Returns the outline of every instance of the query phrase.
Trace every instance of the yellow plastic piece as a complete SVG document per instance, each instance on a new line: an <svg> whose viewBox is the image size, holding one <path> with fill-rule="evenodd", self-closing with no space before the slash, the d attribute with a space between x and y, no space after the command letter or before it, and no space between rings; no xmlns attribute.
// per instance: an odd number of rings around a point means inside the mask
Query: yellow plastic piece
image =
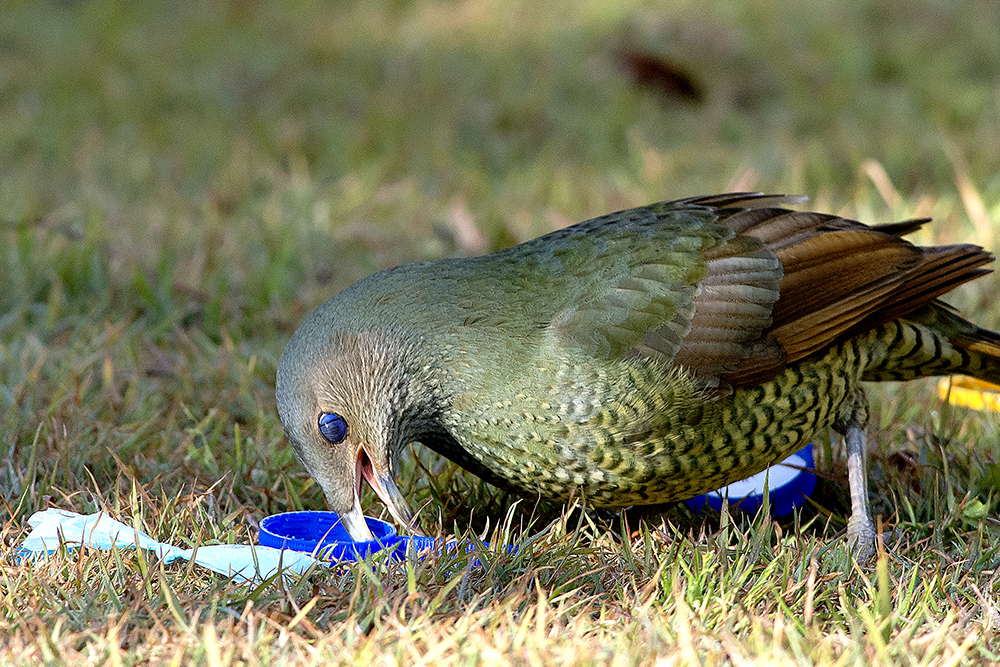
<svg viewBox="0 0 1000 667"><path fill-rule="evenodd" d="M953 405L961 406L976 410L990 410L1000 412L1000 386L963 376L956 376L951 378L942 378L938 385L939 396Z"/></svg>

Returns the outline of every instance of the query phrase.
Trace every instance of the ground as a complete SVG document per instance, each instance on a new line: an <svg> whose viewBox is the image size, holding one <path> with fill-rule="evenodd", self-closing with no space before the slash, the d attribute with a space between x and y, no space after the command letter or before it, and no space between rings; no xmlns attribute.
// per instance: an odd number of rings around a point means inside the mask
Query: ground
<svg viewBox="0 0 1000 667"><path fill-rule="evenodd" d="M15 555L33 512L52 506L86 513L101 510L173 544L250 543L261 516L292 509L325 507L321 492L295 460L282 434L272 396L276 361L291 332L316 305L357 278L400 262L487 252L604 212L659 200L742 188L808 195L810 207L877 223L930 215L936 221L913 236L920 243L975 242L995 251L1000 209L1000 9L992 0L863 2L552 2L475 0L134 3L40 0L7 3L0 27L0 422L3 557L0 566L0 663L5 664L637 664L981 664L998 659L998 417L948 406L932 380L873 389L871 480L874 511L902 536L870 566L851 565L843 545L847 477L839 444L817 442L820 483L814 502L791 521L694 515L682 506L615 517L519 503L422 450L406 462L401 487L424 512L424 529L518 544L518 552L318 570L300 581L247 587L183 564L164 564L144 552L70 551L33 565ZM998 328L997 278L988 275L948 299L978 324ZM367 513L381 511L369 492Z"/></svg>

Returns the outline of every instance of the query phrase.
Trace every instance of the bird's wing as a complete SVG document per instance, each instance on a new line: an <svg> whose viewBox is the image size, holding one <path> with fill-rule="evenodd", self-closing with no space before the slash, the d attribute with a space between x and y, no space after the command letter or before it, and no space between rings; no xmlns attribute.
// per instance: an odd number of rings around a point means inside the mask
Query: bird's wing
<svg viewBox="0 0 1000 667"><path fill-rule="evenodd" d="M734 386L754 385L777 375L785 366L825 349L837 340L914 311L955 286L982 274L993 256L973 245L920 248L901 238L927 221L915 220L874 227L833 215L792 211L777 206L794 200L782 197L741 193L666 202L606 216L555 233L553 251L572 258L564 275L581 289L563 289L574 296L553 316L547 328L564 343L576 345L600 359L638 355L663 359L685 367L711 384L713 379Z"/></svg>
<svg viewBox="0 0 1000 667"><path fill-rule="evenodd" d="M993 260L990 254L975 246L959 245L924 248L913 245L900 237L920 227L926 220L913 220L873 227L832 215L793 211L772 207L746 209L719 207L719 221L739 235L748 235L761 240L783 266L779 300L774 304L771 324L750 355L722 375L724 380L735 387L756 384L776 375L784 366L819 352L841 339L867 330L918 309L950 289L987 272L983 265ZM696 315L691 330L676 358L681 364L688 353L687 345L700 340L706 335L699 326Z"/></svg>
<svg viewBox="0 0 1000 667"><path fill-rule="evenodd" d="M761 334L771 324L771 310L779 295L778 284L783 274L776 256L759 240L747 235L738 235L717 221L718 216L712 207L688 199L637 208L588 221L546 237L545 244L560 261L560 276L569 280L563 291L573 295L553 316L547 329L565 344L575 345L594 357L610 359L638 355L673 361L680 350L687 348L690 366L702 376L717 374L749 356ZM692 326L697 324L699 335L691 339Z"/></svg>

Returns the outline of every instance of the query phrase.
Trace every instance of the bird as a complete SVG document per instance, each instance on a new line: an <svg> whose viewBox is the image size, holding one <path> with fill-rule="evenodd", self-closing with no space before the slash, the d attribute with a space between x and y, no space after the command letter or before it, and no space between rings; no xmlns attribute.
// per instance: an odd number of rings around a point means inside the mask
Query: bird
<svg viewBox="0 0 1000 667"><path fill-rule="evenodd" d="M385 269L356 282L320 305L291 336L276 367L276 404L285 432L298 459L319 483L330 506L354 540L371 539L359 500L362 480L366 480L398 523L413 528L413 515L396 482L401 452L413 442L428 447L489 482L525 496L609 508L662 504L693 497L764 470L832 429L845 443L851 506L845 537L853 554L870 558L877 541L867 491L867 383L959 374L1000 383L1000 334L972 324L938 298L956 286L989 273L993 255L975 244L918 247L903 237L930 221L925 218L872 226L832 214L794 210L805 198L757 193L732 193L662 202L607 214L487 255L419 262Z"/></svg>

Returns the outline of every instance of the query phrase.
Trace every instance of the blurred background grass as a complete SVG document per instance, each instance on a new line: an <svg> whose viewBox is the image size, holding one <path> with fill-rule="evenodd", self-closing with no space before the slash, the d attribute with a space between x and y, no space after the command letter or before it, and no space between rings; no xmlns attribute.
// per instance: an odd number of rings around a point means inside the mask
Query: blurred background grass
<svg viewBox="0 0 1000 667"><path fill-rule="evenodd" d="M312 308L348 284L378 269L401 262L491 251L588 217L657 200L742 188L809 195L810 206L876 223L931 214L936 222L913 237L917 242L977 242L995 251L1000 207L1000 7L994 0L796 1L731 2L420 0L140 3L9 0L3 6L0 28L0 444L5 452L0 484L8 545L16 541L24 518L50 503L86 512L108 507L137 518L161 540L184 529L164 516L184 498L212 499L185 520L212 530L211 539L245 541L243 522L289 508L323 508L325 501L288 451L274 407L275 363L290 333ZM874 466L883 512L892 513L903 496L914 521L927 520L942 508L910 477L950 472L948 493L976 492L988 503L999 479L996 419L943 410L931 383L876 392L881 463ZM997 328L997 279L991 275L950 298L980 324ZM407 483L414 494L467 510L467 499L448 495L450 476L428 491L422 471L411 466ZM129 505L134 481L147 502Z"/></svg>
<svg viewBox="0 0 1000 667"><path fill-rule="evenodd" d="M602 212L662 199L736 188L808 194L816 207L879 222L917 214L937 217L920 242L975 241L991 247L1000 199L1000 11L994 2L733 3L561 2L547 4L479 1L216 3L23 2L8 6L0 37L0 203L5 251L0 259L0 377L3 439L10 454L3 489L7 505L33 510L52 485L70 492L92 476L100 489L121 473L112 451L144 482L213 482L229 470L242 483L273 485L276 473L299 474L282 440L271 397L275 362L288 335L307 312L335 291L379 268L407 261L490 251ZM985 299L997 284L989 278L963 294L983 325L998 321Z"/></svg>
<svg viewBox="0 0 1000 667"><path fill-rule="evenodd" d="M9 462L1 484L9 512L33 510L54 489L103 488L122 473L110 450L144 483L213 482L228 471L240 483L281 489L282 502L297 506L296 488L274 480L300 474L283 443L271 396L275 363L287 337L304 315L335 291L379 268L406 261L490 251L599 213L651 201L736 188L807 194L818 208L881 222L912 215L935 215L919 242L974 241L991 247L1000 201L1000 8L992 1L956 3L909 0L891 3L563 2L303 2L219 2L192 3L30 2L8 4L0 32L0 217L4 251L0 257L0 427ZM996 324L990 277L957 297L983 325ZM309 505L323 504L313 488Z"/></svg>

